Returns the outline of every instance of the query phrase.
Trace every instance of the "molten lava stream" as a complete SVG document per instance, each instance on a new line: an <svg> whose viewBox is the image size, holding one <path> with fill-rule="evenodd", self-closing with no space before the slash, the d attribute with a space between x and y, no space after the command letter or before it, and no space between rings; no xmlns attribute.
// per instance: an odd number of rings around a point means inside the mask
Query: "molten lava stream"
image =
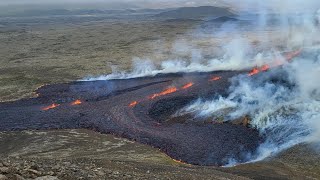
<svg viewBox="0 0 320 180"><path fill-rule="evenodd" d="M149 99L155 99L157 97L162 96L173 93L179 90L175 87L170 87L172 88L169 88L159 93L154 94L149 97Z"/></svg>
<svg viewBox="0 0 320 180"><path fill-rule="evenodd" d="M259 68L257 67L253 68L248 74L248 76L252 76L257 74L263 71L266 71L270 69L270 67L269 65L263 65L263 66ZM285 55L285 60L289 62L290 61L295 57L299 55L302 51L301 49L299 50L295 50L297 51L290 52ZM271 67L275 67L282 66L284 63L279 60L276 60L274 64Z"/></svg>
<svg viewBox="0 0 320 180"><path fill-rule="evenodd" d="M248 76L252 76L264 71L266 71L270 69L270 66L268 65L263 65L263 66L259 68L257 67L253 68L248 74Z"/></svg>
<svg viewBox="0 0 320 180"><path fill-rule="evenodd" d="M213 77L208 81L217 81L221 79L223 77L219 76L215 76Z"/></svg>
<svg viewBox="0 0 320 180"><path fill-rule="evenodd" d="M130 107L134 107L139 103L136 101L134 101L130 103L129 106Z"/></svg>
<svg viewBox="0 0 320 180"><path fill-rule="evenodd" d="M256 67L252 69L248 74L248 76L252 76L257 74L260 73L260 70Z"/></svg>
<svg viewBox="0 0 320 180"><path fill-rule="evenodd" d="M262 67L258 68L256 67L251 70L248 74L248 76L252 76L264 71L268 71L270 68L270 66L268 65L263 65Z"/></svg>
<svg viewBox="0 0 320 180"><path fill-rule="evenodd" d="M264 65L259 69L262 71L266 71L270 69L270 66L268 65Z"/></svg>
<svg viewBox="0 0 320 180"><path fill-rule="evenodd" d="M82 104L82 101L78 99L79 100L76 100L70 104L73 106Z"/></svg>
<svg viewBox="0 0 320 180"><path fill-rule="evenodd" d="M191 82L189 83L188 83L181 88L183 89L187 89L193 86L195 84Z"/></svg>
<svg viewBox="0 0 320 180"><path fill-rule="evenodd" d="M45 111L56 108L57 107L61 105L59 104L55 104L55 103L51 105L46 107L42 108L43 111Z"/></svg>

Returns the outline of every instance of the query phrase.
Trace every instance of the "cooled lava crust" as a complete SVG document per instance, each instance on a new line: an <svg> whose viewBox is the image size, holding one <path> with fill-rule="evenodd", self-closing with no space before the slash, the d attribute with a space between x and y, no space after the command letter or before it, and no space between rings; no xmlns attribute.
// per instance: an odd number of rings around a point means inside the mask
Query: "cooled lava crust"
<svg viewBox="0 0 320 180"><path fill-rule="evenodd" d="M230 85L230 78L244 72L230 71L219 71L221 72L202 73L170 74L123 80L118 80L83 82L76 82L44 86L37 90L38 97L0 104L0 131L10 131L56 129L72 129L85 128L104 133L112 134L119 136L158 148L174 159L190 164L198 165L219 166L227 164L231 159L241 162L246 161L247 153L253 153L263 140L258 131L241 125L205 123L191 123L187 121L168 121L176 111L191 103L199 98L211 98L219 94L225 96ZM151 96L173 86L178 88L177 92L152 98ZM194 85L185 89L181 88L191 81ZM43 110L54 103L59 107ZM81 104L71 105L76 100L81 100ZM215 77L222 77L218 80L209 81Z"/></svg>

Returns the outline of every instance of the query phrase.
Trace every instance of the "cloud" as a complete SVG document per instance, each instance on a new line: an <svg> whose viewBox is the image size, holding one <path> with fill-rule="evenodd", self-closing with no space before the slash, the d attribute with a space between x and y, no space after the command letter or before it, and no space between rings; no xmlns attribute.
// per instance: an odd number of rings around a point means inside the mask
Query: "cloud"
<svg viewBox="0 0 320 180"><path fill-rule="evenodd" d="M61 0L0 0L0 5L25 5L29 4L44 5L53 4L57 5L70 4L78 5L85 4L96 4L117 5L115 6L123 5L125 8L129 6L135 7L148 8L168 8L172 7L191 6L216 5L220 4L223 0L199 0L195 1L191 0L120 0L122 1L114 0Z"/></svg>

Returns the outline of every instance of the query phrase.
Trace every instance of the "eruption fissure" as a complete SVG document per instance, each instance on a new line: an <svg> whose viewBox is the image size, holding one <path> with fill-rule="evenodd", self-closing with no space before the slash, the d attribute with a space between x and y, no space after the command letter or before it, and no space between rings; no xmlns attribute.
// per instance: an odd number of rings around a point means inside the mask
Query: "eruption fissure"
<svg viewBox="0 0 320 180"><path fill-rule="evenodd" d="M156 93L148 97L148 99L152 99L174 93L178 91L179 91L179 89L175 87L171 87L159 93ZM252 76L260 73L261 72L269 71L270 67L269 65L264 65L260 67L254 67L248 74L248 76ZM296 50L298 51L293 51L288 53L285 55L286 59L288 62L292 60L294 57L298 56L301 52L301 50ZM193 82L189 82L181 87L182 90L184 90L192 87L194 84ZM220 76L214 76L210 78L209 81L217 81L222 79L222 77ZM129 104L129 107L134 107L139 103L136 101L134 101ZM283 62L282 64L278 64L271 67L277 67L283 65Z"/></svg>
<svg viewBox="0 0 320 180"><path fill-rule="evenodd" d="M156 93L149 96L148 97L147 99L151 99L152 100L157 98L158 97L159 97L171 94L176 92L179 91L179 89L175 87L171 87L169 88L168 88L159 93ZM195 85L194 84L193 82L190 82L182 86L180 90L184 90L191 88L191 87ZM138 101L134 101L129 104L129 107L135 107L138 103Z"/></svg>
<svg viewBox="0 0 320 180"><path fill-rule="evenodd" d="M56 108L60 106L60 104L58 104L54 103L49 106L42 108L43 111L48 111L48 110Z"/></svg>
<svg viewBox="0 0 320 180"><path fill-rule="evenodd" d="M159 93L156 93L149 96L148 97L147 99L155 99L158 97L159 97L174 93L178 91L179 91L179 89L175 87L171 87L169 88L168 88ZM270 69L270 66L268 65L264 65L260 67L261 68L256 67L251 70L248 74L248 76L252 76L264 71L266 71ZM301 52L301 50L295 50L297 51L293 51L286 54L285 57L288 62L292 60L294 57L298 56ZM45 111L56 108L57 107L61 105L59 104L55 103L42 109L43 111ZM181 87L181 90L184 90L192 87L194 84L193 82L189 82ZM81 105L83 102L79 99L78 99L70 103L72 106ZM210 78L209 81L217 81L223 78L220 76L214 76ZM128 106L132 108L139 104L139 102L137 101L132 101ZM278 64L271 67L277 67L283 65L283 63L280 63Z"/></svg>
<svg viewBox="0 0 320 180"><path fill-rule="evenodd" d="M191 82L189 83L188 83L181 88L183 89L187 89L193 86L195 84Z"/></svg>
<svg viewBox="0 0 320 180"><path fill-rule="evenodd" d="M43 111L47 111L51 109L54 109L60 106L62 104L54 103L50 105L45 107L41 108ZM83 102L79 99L76 100L70 103L71 106L74 106L81 105Z"/></svg>
<svg viewBox="0 0 320 180"><path fill-rule="evenodd" d="M284 65L284 62L279 61L281 60L276 60L274 64L271 66L266 64L260 67L254 67L248 74L248 76L252 76L260 73L261 72L268 71L272 66L272 68L276 68L276 67ZM300 49L295 51L289 52L284 55L286 62L289 62L294 58L299 55L303 51Z"/></svg>
<svg viewBox="0 0 320 180"><path fill-rule="evenodd" d="M219 76L215 76L210 79L208 80L211 81L217 81L221 79L223 77Z"/></svg>
<svg viewBox="0 0 320 180"><path fill-rule="evenodd" d="M138 103L138 101L134 101L130 103L129 106L130 107L135 107Z"/></svg>
<svg viewBox="0 0 320 180"><path fill-rule="evenodd" d="M81 105L82 103L83 102L79 99L78 99L71 103L72 106Z"/></svg>
<svg viewBox="0 0 320 180"><path fill-rule="evenodd" d="M179 90L175 87L171 87L159 93L154 94L149 97L149 99L154 99L158 97L174 93L178 91Z"/></svg>

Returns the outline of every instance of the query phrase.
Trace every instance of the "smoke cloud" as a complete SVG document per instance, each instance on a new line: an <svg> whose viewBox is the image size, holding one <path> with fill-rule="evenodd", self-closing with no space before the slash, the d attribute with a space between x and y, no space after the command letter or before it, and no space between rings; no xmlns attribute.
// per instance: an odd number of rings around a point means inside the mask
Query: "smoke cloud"
<svg viewBox="0 0 320 180"><path fill-rule="evenodd" d="M282 68L277 68L256 77L249 77L245 75L241 75L232 79L232 85L226 98L221 96L217 98L213 95L211 100L200 99L176 113L183 114L187 113L195 116L215 119L218 115L223 117L224 121L231 121L244 116L250 116L252 126L256 128L266 137L266 141L262 144L256 154L250 155L249 162L261 160L300 143L320 143L320 80L318 76L320 72L320 43L319 35L320 2L313 0L309 1L291 0L278 1L272 0L263 1L245 0L236 8L245 10L253 9L259 13L258 17L252 16L252 12L244 14L238 18L251 19L250 23L243 27L237 22L229 22L215 29L212 34L204 33L198 30L195 33L197 37L212 37L223 40L220 45L223 53L221 57L205 60L200 49L194 49L192 45L187 45L180 41L174 46L177 52L183 53L188 52L199 52L190 60L174 59L163 62L159 65L140 59L136 59L134 70L126 73L122 72L100 77L96 79L128 78L144 76L152 76L160 73L183 72L194 72L222 70L239 70L266 64L271 66L277 63L284 64ZM282 55L282 51L288 51L301 49L303 53L291 63L287 63ZM257 39L258 44L254 46L248 37L248 31L259 35ZM235 8L236 1L228 0ZM278 42L273 41L274 36L279 37ZM229 162L237 163L231 160Z"/></svg>
<svg viewBox="0 0 320 180"><path fill-rule="evenodd" d="M229 90L229 95L225 97L212 95L212 99L200 99L180 110L177 114L190 114L195 116L215 119L219 117L226 121L231 121L246 116L250 117L252 126L258 129L260 133L266 137L266 141L262 144L256 153L249 156L248 162L259 161L300 143L320 143L320 80L319 76L320 72L320 30L319 26L320 18L320 1L316 0L303 1L299 0L267 0L263 1L249 0L241 0L240 4L238 0L199 1L178 0L174 1L164 0L151 1L141 0L122 0L123 7L163 8L168 7L212 5L227 5L239 12L238 21L227 22L218 25L209 23L209 26L199 26L193 33L193 39L199 41L204 40L209 42L208 46L220 48L216 51L209 51L212 56L208 58L205 49L201 49L185 39L178 39L173 45L172 53L177 55L176 58L169 59L158 63L149 59L137 57L133 59L133 69L127 72L119 70L114 66L112 74L86 78L86 81L133 78L147 76L152 76L162 73L189 72L206 72L220 70L242 70L264 65L285 64L280 68L276 68L257 76L249 77L245 74L232 78L232 85ZM297 50L302 49L302 54L292 62L288 63L283 56L283 52ZM0 1L1 5L36 3L40 5L40 0L13 0L9 1ZM71 3L80 4L89 2L84 0L52 1L41 1L41 3ZM114 1L104 0L96 0L89 3L119 3ZM184 58L187 54L191 58ZM236 164L236 162L230 160L231 163ZM211 45L209 39L213 39Z"/></svg>
<svg viewBox="0 0 320 180"><path fill-rule="evenodd" d="M281 6L275 6L276 3L270 0L259 4L261 8L260 12L263 17L258 18L259 29L269 29L273 24L269 22L271 19L279 23L276 27L282 30L278 33L284 38L283 44L285 45L284 49L295 49L299 48L303 49L302 55L291 63L285 64L282 68L276 69L257 77L250 77L243 75L236 77L232 80L232 86L227 97L220 97L209 100L204 100L200 99L196 102L186 107L178 113L183 114L188 113L200 117L211 117L214 119L218 116L223 116L224 121L231 121L249 115L252 120L251 124L261 132L266 138L266 142L261 145L256 155L250 155L250 162L261 160L300 143L320 143L320 81L317 76L320 72L320 56L319 39L317 35L319 32L319 13L315 9L320 7L318 2L314 1L303 2L301 1L285 1L281 2ZM268 52L280 53L268 40L265 36L261 38L262 46L272 48L267 52L262 52L255 57L262 60ZM249 59L248 46L242 42L242 46L231 44L229 49L236 49L244 54ZM285 8L293 9L297 10L301 7L308 7L315 6L309 11L299 11L296 13L289 13ZM274 15L274 8L280 10L280 14ZM270 62L263 60L262 63L273 64ZM250 1L245 1L249 4L256 2ZM238 36L244 32L238 31Z"/></svg>

